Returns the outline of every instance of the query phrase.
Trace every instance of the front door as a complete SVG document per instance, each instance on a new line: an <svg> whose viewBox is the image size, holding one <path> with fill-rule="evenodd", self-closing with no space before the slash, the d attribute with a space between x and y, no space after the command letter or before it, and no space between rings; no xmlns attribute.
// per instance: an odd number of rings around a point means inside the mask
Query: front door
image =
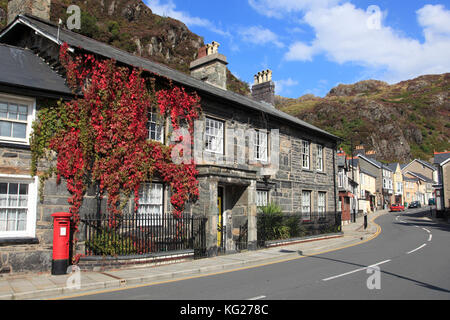
<svg viewBox="0 0 450 320"><path fill-rule="evenodd" d="M218 204L217 202L218 208L218 220L217 231L218 229L217 238L217 244L218 248L222 248L223 246L223 200L223 196L224 192L223 187L219 187L218 190Z"/></svg>

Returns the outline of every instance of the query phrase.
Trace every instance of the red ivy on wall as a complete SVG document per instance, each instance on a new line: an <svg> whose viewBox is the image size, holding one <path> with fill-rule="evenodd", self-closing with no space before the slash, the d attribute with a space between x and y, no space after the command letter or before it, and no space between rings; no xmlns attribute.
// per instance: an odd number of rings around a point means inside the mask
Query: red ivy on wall
<svg viewBox="0 0 450 320"><path fill-rule="evenodd" d="M58 181L62 176L67 182L67 187L72 196L68 200L71 205L70 211L73 215L77 230L79 219L79 211L88 186L93 183L98 184L101 196L107 195L108 211L118 216L121 212L124 197L134 196L137 211L139 195L139 188L142 183L151 181L155 176L161 179L171 188L171 201L174 216L182 215L186 201L198 198L197 170L194 162L187 164L174 164L171 160L172 145L165 145L148 139L147 121L149 110L157 110L163 118L169 118L174 129L186 124L192 134L194 120L199 117L200 109L199 97L195 94L187 94L183 88L173 86L168 89L156 91L154 83L141 77L142 70L120 67L112 60L97 60L91 55L78 56L74 58L68 53L68 44L63 44L60 53L60 60L67 71L66 75L68 84L81 95L77 98L64 104L64 125L51 137L48 147L57 153L57 171Z"/></svg>

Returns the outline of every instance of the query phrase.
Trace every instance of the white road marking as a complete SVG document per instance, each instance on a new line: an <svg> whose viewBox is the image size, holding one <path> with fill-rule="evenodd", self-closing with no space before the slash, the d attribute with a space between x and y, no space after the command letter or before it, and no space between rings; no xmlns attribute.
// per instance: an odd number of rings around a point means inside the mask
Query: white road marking
<svg viewBox="0 0 450 320"><path fill-rule="evenodd" d="M426 246L426 244L424 244L419 247L409 252L406 253L409 254L410 254L421 249L422 248Z"/></svg>
<svg viewBox="0 0 450 320"><path fill-rule="evenodd" d="M429 233L432 233L427 229L425 228L421 228L424 230Z"/></svg>
<svg viewBox="0 0 450 320"><path fill-rule="evenodd" d="M430 234L429 237L428 241L431 241L432 239L432 234Z"/></svg>
<svg viewBox="0 0 450 320"><path fill-rule="evenodd" d="M266 298L266 296L262 295L260 296L258 296L253 298L247 299L250 300L258 300Z"/></svg>
<svg viewBox="0 0 450 320"><path fill-rule="evenodd" d="M354 273L380 265L392 261L390 260L387 260L380 262L367 267L361 268L345 273L331 277L323 279L321 280L326 281L327 281L335 279L340 277Z"/></svg>

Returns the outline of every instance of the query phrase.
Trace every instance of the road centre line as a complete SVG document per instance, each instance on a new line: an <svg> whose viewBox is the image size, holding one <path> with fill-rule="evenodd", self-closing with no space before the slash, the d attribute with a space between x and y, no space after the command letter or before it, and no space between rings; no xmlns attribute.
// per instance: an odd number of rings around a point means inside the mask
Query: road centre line
<svg viewBox="0 0 450 320"><path fill-rule="evenodd" d="M424 244L419 247L409 252L406 253L409 254L410 254L421 249L422 248L426 246L426 244Z"/></svg>
<svg viewBox="0 0 450 320"><path fill-rule="evenodd" d="M385 263L392 261L390 260L386 260L369 266L367 267L360 268L349 272L334 276L327 278L321 280L326 281L332 280L343 276L344 276L361 271L367 269L368 269L372 267L378 266Z"/></svg>

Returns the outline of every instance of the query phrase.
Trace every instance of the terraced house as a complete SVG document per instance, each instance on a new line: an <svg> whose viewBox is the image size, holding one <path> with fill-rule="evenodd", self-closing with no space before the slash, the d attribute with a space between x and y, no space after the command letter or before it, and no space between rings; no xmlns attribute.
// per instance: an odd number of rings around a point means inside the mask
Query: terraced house
<svg viewBox="0 0 450 320"><path fill-rule="evenodd" d="M113 59L122 65L141 68L157 75L157 81L169 81L197 93L201 98L202 115L199 120L201 147L197 145L194 153L201 156L197 166L200 196L197 202L188 204L186 214L207 218L205 246L207 255L214 255L225 248L233 251L236 240L244 235L239 231L246 227L245 239L250 249L257 248L257 207L272 202L279 204L285 213L301 213L304 220L314 222L314 212L319 212L324 219L328 213L334 218L337 211L336 154L339 138L296 118L279 111L273 106L274 86L270 70L256 73L251 97L242 96L226 90L226 57L219 53L217 42L200 49L197 60L192 62L190 76L67 30L47 21L45 13L39 18L19 10L26 7L15 6L14 18L0 34L2 62L8 60L7 67L2 63L0 75L0 133L1 137L0 158L0 190L2 198L0 210L0 241L1 267L4 273L31 270L46 271L50 269L52 241L52 213L68 210L68 193L63 183L59 185L51 178L45 185L43 202L38 201L37 193L39 181L29 175L31 154L28 141L34 114L51 99L71 99L71 94L59 72L58 52L62 43L67 43L72 53L91 53L100 59ZM140 204L154 214L162 216L170 215L169 188L161 181L156 180L142 187ZM172 128L150 113L149 118L149 138L168 143L167 134ZM81 215L95 212L97 204L93 193L88 193L81 209ZM132 199L127 209L130 214L134 214L134 205ZM24 71L23 62L28 66Z"/></svg>

